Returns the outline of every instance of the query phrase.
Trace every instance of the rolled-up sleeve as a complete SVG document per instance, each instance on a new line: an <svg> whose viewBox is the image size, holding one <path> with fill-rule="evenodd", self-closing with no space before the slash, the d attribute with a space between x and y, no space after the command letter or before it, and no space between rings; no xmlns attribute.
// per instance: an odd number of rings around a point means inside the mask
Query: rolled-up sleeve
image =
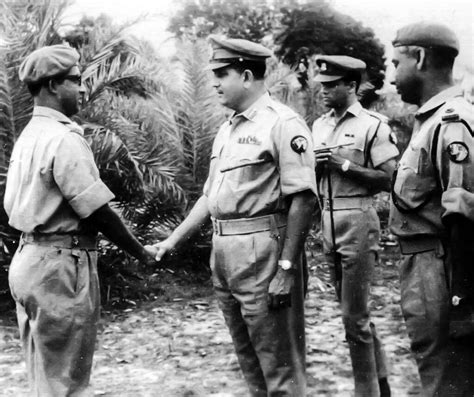
<svg viewBox="0 0 474 397"><path fill-rule="evenodd" d="M466 217L474 222L474 140L468 128L462 122L449 122L441 126L440 133L437 156L437 168L440 174L439 177L442 182L443 188L443 193L441 199L444 210L443 217L453 214L459 214Z"/></svg>
<svg viewBox="0 0 474 397"><path fill-rule="evenodd" d="M276 150L278 154L278 165L280 173L282 195L286 196L307 190L311 190L316 196L316 181L312 138L310 132L303 120L297 117L294 117L289 119L281 120L274 127L274 133L276 146Z"/></svg>
<svg viewBox="0 0 474 397"><path fill-rule="evenodd" d="M114 198L113 194L100 178L99 172L95 163L91 149L83 137L75 133L70 133L65 135L58 146L55 156L53 166L53 173L54 179L61 193L81 219L86 218L99 208L107 203Z"/></svg>
<svg viewBox="0 0 474 397"><path fill-rule="evenodd" d="M397 157L399 153L398 149L395 143L390 138L392 133L390 128L387 124L382 122L379 127L370 152L370 157L375 168L379 166L389 160Z"/></svg>

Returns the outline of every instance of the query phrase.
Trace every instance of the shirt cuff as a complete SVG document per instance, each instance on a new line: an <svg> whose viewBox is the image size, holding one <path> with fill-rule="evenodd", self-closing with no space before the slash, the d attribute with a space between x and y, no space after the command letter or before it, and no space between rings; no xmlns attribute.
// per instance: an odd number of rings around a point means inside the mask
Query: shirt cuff
<svg viewBox="0 0 474 397"><path fill-rule="evenodd" d="M393 146L389 149L385 150L381 150L377 149L380 153L376 155L371 155L372 165L373 163L374 168L376 168L389 160L394 159L398 156L399 152L398 149Z"/></svg>
<svg viewBox="0 0 474 397"><path fill-rule="evenodd" d="M107 203L115 197L114 195L104 183L101 179L98 179L85 190L69 201L69 203L73 209L81 219L87 218L95 211Z"/></svg>
<svg viewBox="0 0 474 397"><path fill-rule="evenodd" d="M443 193L442 198L442 205L445 210L443 217L448 216L452 214L459 214L473 221L474 221L474 194L469 192L462 188L451 188Z"/></svg>
<svg viewBox="0 0 474 397"><path fill-rule="evenodd" d="M281 176L281 190L283 196L287 196L307 190L311 190L317 196L317 190L316 185L315 174L313 170L307 168L303 168L299 170L292 173L287 173Z"/></svg>

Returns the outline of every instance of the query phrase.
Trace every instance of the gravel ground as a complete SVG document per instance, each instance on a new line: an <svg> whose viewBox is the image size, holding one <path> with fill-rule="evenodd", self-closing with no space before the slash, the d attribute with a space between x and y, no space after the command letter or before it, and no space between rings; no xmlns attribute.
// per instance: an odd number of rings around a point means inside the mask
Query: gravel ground
<svg viewBox="0 0 474 397"><path fill-rule="evenodd" d="M171 299L144 303L125 310L103 313L94 364L92 382L97 396L169 397L194 396L234 397L247 396L246 386L241 375L228 333L214 297L208 286L202 286L207 292L197 300L177 292ZM332 289L325 281L327 277L324 264L320 263L318 256L310 257L311 274L308 299L306 303L307 329L308 396L324 396L351 397L353 388L351 369L347 345L344 338L339 308ZM373 320L384 343L391 365L390 383L393 397L419 396L419 386L415 363L409 352L409 344L399 307L399 288L397 270L397 251L393 248L388 248L382 253L373 286L371 303ZM0 317L0 396L17 397L26 394L26 373L13 312Z"/></svg>

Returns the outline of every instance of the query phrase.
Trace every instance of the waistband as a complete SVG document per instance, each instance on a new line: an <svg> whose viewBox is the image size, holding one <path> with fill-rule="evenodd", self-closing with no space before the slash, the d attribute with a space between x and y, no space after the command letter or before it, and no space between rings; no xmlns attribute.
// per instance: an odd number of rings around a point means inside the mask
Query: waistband
<svg viewBox="0 0 474 397"><path fill-rule="evenodd" d="M398 238L400 249L402 254L407 255L425 252L442 249L443 246L441 238L434 236L414 236L410 238Z"/></svg>
<svg viewBox="0 0 474 397"><path fill-rule="evenodd" d="M21 237L22 240L27 243L33 243L41 245L70 249L78 248L81 249L88 249L93 250L97 249L97 239L95 235L67 234L57 234L27 233L23 233Z"/></svg>
<svg viewBox="0 0 474 397"><path fill-rule="evenodd" d="M373 204L373 196L363 196L361 197L337 197L332 199L332 203L333 211L353 209L366 209L370 208ZM321 200L322 204L321 207L325 210L330 210L329 203L329 199L323 197Z"/></svg>
<svg viewBox="0 0 474 397"><path fill-rule="evenodd" d="M277 228L286 226L287 220L287 214L276 213L274 214L251 218L241 218L237 219L221 220L211 217L214 233L221 236L230 235L236 235L247 234L271 230Z"/></svg>

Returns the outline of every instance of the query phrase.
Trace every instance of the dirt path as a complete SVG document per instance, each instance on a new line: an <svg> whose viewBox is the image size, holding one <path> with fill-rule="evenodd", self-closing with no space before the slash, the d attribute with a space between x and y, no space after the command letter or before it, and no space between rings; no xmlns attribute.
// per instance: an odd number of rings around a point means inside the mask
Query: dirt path
<svg viewBox="0 0 474 397"><path fill-rule="evenodd" d="M229 336L213 295L197 300L176 298L170 302L154 302L118 313L104 313L95 358L92 382L98 396L151 397L186 397L193 396L236 397L247 396L246 387L239 369ZM323 396L350 397L353 388L350 363L338 307L332 291L324 282L325 273L317 257L310 260L311 274L318 277L311 277L309 296L307 300L308 396ZM391 253L382 256L382 263L377 270L377 275L372 294L373 319L384 342L392 366L390 379L393 397L417 396L419 388L415 364L409 353L408 337L400 315L397 270ZM23 360L16 327L12 317L1 319L0 328L0 396L16 397L25 395L26 378Z"/></svg>

